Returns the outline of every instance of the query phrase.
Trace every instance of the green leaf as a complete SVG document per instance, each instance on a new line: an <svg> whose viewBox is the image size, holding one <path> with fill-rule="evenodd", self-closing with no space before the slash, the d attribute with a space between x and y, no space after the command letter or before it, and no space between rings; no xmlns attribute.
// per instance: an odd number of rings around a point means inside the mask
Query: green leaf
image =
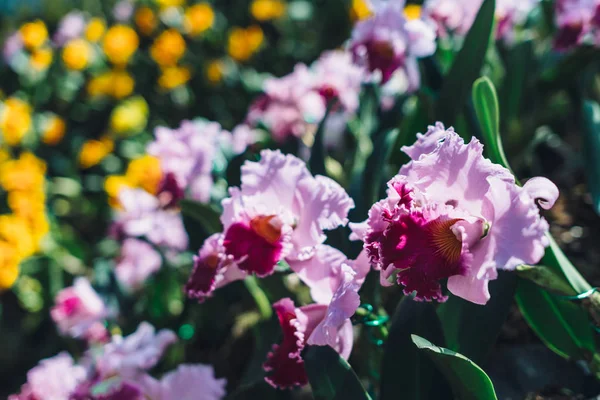
<svg viewBox="0 0 600 400"><path fill-rule="evenodd" d="M594 332L587 314L585 310L565 299L555 297L530 281L521 279L518 285L516 301L524 317L529 325L546 346L559 355L569 359L592 359L587 356L595 350Z"/></svg>
<svg viewBox="0 0 600 400"><path fill-rule="evenodd" d="M330 111L332 105L330 104L327 108L325 115L319 125L314 136L314 139L309 160L308 161L308 166L313 175L326 175L326 171L325 162L326 152L324 142L324 132L327 119L329 115Z"/></svg>
<svg viewBox="0 0 600 400"><path fill-rule="evenodd" d="M491 35L494 22L495 0L484 0L480 8L475 20L465 38L461 49L455 59L449 72L445 77L437 102L435 112L438 121L443 122L446 126L453 125L466 103L473 83L480 75L481 70L486 54Z"/></svg>
<svg viewBox="0 0 600 400"><path fill-rule="evenodd" d="M526 40L516 44L508 50L508 54L506 58L506 64L507 74L504 83L500 89L500 97L502 101L501 109L504 120L512 121L518 117L521 110L521 104L524 98L524 93L528 76L533 74L532 67L535 63L533 57L533 40Z"/></svg>
<svg viewBox="0 0 600 400"><path fill-rule="evenodd" d="M483 370L469 359L463 355L435 345L423 338L416 335L412 335L412 340L418 348L427 353L440 371L446 378L452 388L455 400L492 400L497 399L493 385L490 379Z"/></svg>
<svg viewBox="0 0 600 400"><path fill-rule="evenodd" d="M473 104L482 132L484 140L486 153L492 162L499 164L506 168L510 168L504 152L500 133L499 112L499 108L497 96L495 88L490 79L486 77L481 77L474 82L472 92Z"/></svg>
<svg viewBox="0 0 600 400"><path fill-rule="evenodd" d="M190 238L190 248L199 248L207 237L211 235L222 231L222 225L220 219L220 213L210 205L190 200L182 199L179 203L183 218L184 225Z"/></svg>
<svg viewBox="0 0 600 400"><path fill-rule="evenodd" d="M410 334L418 334L438 343L445 343L439 319L432 304L414 301L408 297L404 297L399 304L393 318L388 337L385 344L381 370L381 385L380 400L394 400L401 398L416 400L451 398L451 391L431 360L415 347ZM431 382L437 382L433 386Z"/></svg>
<svg viewBox="0 0 600 400"><path fill-rule="evenodd" d="M489 283L491 298L485 306L475 304L455 296L450 296L449 300L438 307L437 312L443 327L447 347L463 354L476 362L482 362L489 353L494 344L504 322L507 318L516 288L517 277L511 273L500 271L497 279Z"/></svg>
<svg viewBox="0 0 600 400"><path fill-rule="evenodd" d="M308 378L313 392L313 396L315 400L370 400L370 397L361 384L358 378L348 363L332 348L328 346L307 346L303 352L303 357Z"/></svg>
<svg viewBox="0 0 600 400"><path fill-rule="evenodd" d="M575 267L569 260L549 233L546 236L550 243L541 262L542 264L562 272L573 288L578 293L582 293L591 289L591 285L587 282Z"/></svg>
<svg viewBox="0 0 600 400"><path fill-rule="evenodd" d="M583 119L584 123L583 136L583 153L585 170L588 182L588 187L592 197L593 205L597 213L600 214L600 159L597 154L600 154L600 105L594 101L588 100L583 102Z"/></svg>

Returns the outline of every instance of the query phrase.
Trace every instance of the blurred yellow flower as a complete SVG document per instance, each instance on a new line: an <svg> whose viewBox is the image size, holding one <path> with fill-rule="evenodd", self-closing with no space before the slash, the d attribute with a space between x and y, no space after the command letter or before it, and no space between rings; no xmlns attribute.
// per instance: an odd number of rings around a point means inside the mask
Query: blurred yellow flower
<svg viewBox="0 0 600 400"><path fill-rule="evenodd" d="M47 47L43 47L33 51L30 58L30 63L32 68L39 71L45 70L49 67L52 62L53 58L53 54L52 49Z"/></svg>
<svg viewBox="0 0 600 400"><path fill-rule="evenodd" d="M149 112L147 103L142 96L136 96L124 101L113 110L110 119L110 124L112 132L121 135L125 135L131 133L136 133L142 131L145 127L147 123L148 112Z"/></svg>
<svg viewBox="0 0 600 400"><path fill-rule="evenodd" d="M82 168L86 169L96 165L102 161L105 157L113 151L114 147L114 141L110 138L105 136L99 139L90 139L85 142L82 147L79 154L79 164Z"/></svg>
<svg viewBox="0 0 600 400"><path fill-rule="evenodd" d="M74 70L83 70L89 65L93 50L90 43L84 39L78 38L70 41L66 44L63 50L62 57L64 63L67 68Z"/></svg>
<svg viewBox="0 0 600 400"><path fill-rule="evenodd" d="M224 65L222 61L218 60L214 60L209 62L206 69L206 73L208 80L212 83L218 83L222 80L224 72Z"/></svg>
<svg viewBox="0 0 600 400"><path fill-rule="evenodd" d="M286 6L284 2L280 0L254 0L251 4L250 9L252 16L259 21L267 21L279 18L285 14Z"/></svg>
<svg viewBox="0 0 600 400"><path fill-rule="evenodd" d="M12 191L8 193L7 202L9 207L14 214L27 219L34 219L39 213L43 214L45 207L45 194L42 187L38 190L30 191Z"/></svg>
<svg viewBox="0 0 600 400"><path fill-rule="evenodd" d="M211 6L207 3L199 3L190 7L185 11L184 24L185 29L190 35L195 36L199 35L212 27L214 23L215 15Z"/></svg>
<svg viewBox="0 0 600 400"><path fill-rule="evenodd" d="M5 161L0 166L0 184L7 192L16 191L21 191L32 192L43 188L44 182L44 177L46 170L46 165L44 161L38 158L34 154L27 152L23 152L18 159Z"/></svg>
<svg viewBox="0 0 600 400"><path fill-rule="evenodd" d="M171 90L182 85L186 83L190 80L191 76L191 72L189 68L185 67L172 66L161 69L161 75L158 80L158 83L160 87L167 90Z"/></svg>
<svg viewBox="0 0 600 400"><path fill-rule="evenodd" d="M95 43L99 41L105 33L106 29L106 25L103 19L97 17L93 17L88 23L85 32L85 36L88 41Z"/></svg>
<svg viewBox="0 0 600 400"><path fill-rule="evenodd" d="M155 0L159 7L164 8L178 6L182 6L185 2L185 0Z"/></svg>
<svg viewBox="0 0 600 400"><path fill-rule="evenodd" d="M109 29L104 38L103 43L103 49L109 61L118 66L123 66L127 64L139 45L139 39L135 31L131 27L124 25L115 25Z"/></svg>
<svg viewBox="0 0 600 400"><path fill-rule="evenodd" d="M14 97L9 97L3 104L2 110L0 113L0 128L5 142L11 146L15 146L19 144L25 135L30 129L32 124L31 117L31 106L26 102Z"/></svg>
<svg viewBox="0 0 600 400"><path fill-rule="evenodd" d="M160 160L157 158L149 155L145 155L131 161L127 168L126 175L127 180L135 187L140 187L152 194L156 194L162 177L162 172L160 166Z"/></svg>
<svg viewBox="0 0 600 400"><path fill-rule="evenodd" d="M105 72L93 78L88 82L87 89L88 94L92 97L103 96L110 96L116 99L121 99L130 95L133 91L135 84L134 80L130 73L124 70L117 69Z"/></svg>
<svg viewBox="0 0 600 400"><path fill-rule="evenodd" d="M143 35L148 36L152 34L155 29L157 25L157 19L155 14L153 10L146 6L138 8L134 17L135 22L139 30Z"/></svg>
<svg viewBox="0 0 600 400"><path fill-rule="evenodd" d="M38 247L37 242L27 220L11 213L6 215L0 215L0 237L14 248L19 256L24 258L32 255L37 251Z"/></svg>
<svg viewBox="0 0 600 400"><path fill-rule="evenodd" d="M174 29L167 29L157 37L151 47L150 52L151 56L156 62L158 64L163 67L176 65L185 52L186 48L186 44L184 39L178 31Z"/></svg>
<svg viewBox="0 0 600 400"><path fill-rule="evenodd" d="M124 188L134 188L135 186L129 180L126 176L122 175L113 175L107 177L104 184L104 188L108 196L108 202L110 206L115 207L119 207L118 195L120 191Z"/></svg>
<svg viewBox="0 0 600 400"><path fill-rule="evenodd" d="M8 289L12 286L18 277L19 273L19 264L21 260L15 248L10 244L5 241L0 241L0 290Z"/></svg>
<svg viewBox="0 0 600 400"><path fill-rule="evenodd" d="M372 15L372 13L368 5L367 0L352 0L352 4L350 10L350 17L352 21L357 21L365 19Z"/></svg>
<svg viewBox="0 0 600 400"><path fill-rule="evenodd" d="M44 44L48 38L48 31L46 26L44 22L40 20L35 21L23 24L20 28L20 33L25 47L30 50L33 50L38 48Z"/></svg>
<svg viewBox="0 0 600 400"><path fill-rule="evenodd" d="M48 145L52 146L57 144L63 139L66 129L66 125L63 119L55 115L51 115L45 122L43 127L42 138L42 142Z"/></svg>
<svg viewBox="0 0 600 400"><path fill-rule="evenodd" d="M416 4L409 4L405 6L404 11L405 17L409 20L419 19L421 15L421 6Z"/></svg>
<svg viewBox="0 0 600 400"><path fill-rule="evenodd" d="M228 40L228 52L231 57L237 61L245 61L252 57L253 54L258 50L264 39L264 35L262 30L258 25L254 25L247 28L234 27L230 32Z"/></svg>

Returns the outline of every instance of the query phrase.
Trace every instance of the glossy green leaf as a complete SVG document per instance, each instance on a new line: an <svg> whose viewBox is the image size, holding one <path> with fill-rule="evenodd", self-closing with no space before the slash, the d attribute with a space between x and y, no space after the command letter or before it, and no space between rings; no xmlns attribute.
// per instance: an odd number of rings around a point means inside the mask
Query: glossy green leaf
<svg viewBox="0 0 600 400"><path fill-rule="evenodd" d="M493 346L508 315L513 299L516 288L517 277L511 273L500 271L498 279L490 282L489 287L491 298L485 306L475 304L455 296L450 296L449 300L438 307L437 312L443 327L447 347L452 350L463 354L476 362L483 362Z"/></svg>
<svg viewBox="0 0 600 400"><path fill-rule="evenodd" d="M525 319L536 334L545 344L549 348L559 355L566 358L582 359L595 350L594 332L587 314L585 310L569 301L550 294L530 281L523 279L519 281L516 298L517 303Z"/></svg>
<svg viewBox="0 0 600 400"><path fill-rule="evenodd" d="M476 364L468 358L461 354L433 344L427 340L416 335L412 335L412 340L419 349L427 354L435 364L439 370L445 377L452 388L455 400L492 400L497 399L493 385L490 379L484 371Z"/></svg>
<svg viewBox="0 0 600 400"><path fill-rule="evenodd" d="M328 346L307 346L302 354L305 363L305 367L315 400L370 400L371 398L363 387L355 373L347 362L332 348Z"/></svg>
<svg viewBox="0 0 600 400"><path fill-rule="evenodd" d="M576 292L581 293L585 292L591 289L590 285L583 277L575 267L569 260L549 233L547 235L550 244L546 251L541 263L556 270L561 271Z"/></svg>
<svg viewBox="0 0 600 400"><path fill-rule="evenodd" d="M455 59L449 72L445 77L437 102L435 112L436 118L447 126L453 125L464 107L469 96L473 82L479 77L486 54L491 35L494 22L495 6L495 0L484 0L478 12L475 20L465 38L461 49Z"/></svg>
<svg viewBox="0 0 600 400"><path fill-rule="evenodd" d="M326 171L325 162L326 152L324 142L324 132L327 119L330 111L331 105L327 109L325 115L319 125L316 131L314 136L314 140L312 145L310 157L308 161L308 166L313 175L326 175Z"/></svg>
<svg viewBox="0 0 600 400"><path fill-rule="evenodd" d="M450 389L430 358L425 355L414 346L411 335L417 334L437 343L444 343L443 333L434 307L431 303L416 302L408 297L404 297L398 306L394 315L384 349L381 371L381 385L380 400L395 400L401 398L416 400L451 398L451 393ZM433 386L431 382L437 382Z"/></svg>
<svg viewBox="0 0 600 400"><path fill-rule="evenodd" d="M497 96L495 88L490 79L486 77L481 77L474 82L472 92L473 104L482 133L484 140L486 153L492 162L499 164L507 168L510 168L504 152L500 133L499 112L499 108Z"/></svg>
<svg viewBox="0 0 600 400"><path fill-rule="evenodd" d="M585 171L587 176L589 190L591 194L594 207L597 213L600 214L600 159L598 156L600 153L600 105L594 101L589 100L584 102L583 107L583 119L584 123L583 136L583 151Z"/></svg>

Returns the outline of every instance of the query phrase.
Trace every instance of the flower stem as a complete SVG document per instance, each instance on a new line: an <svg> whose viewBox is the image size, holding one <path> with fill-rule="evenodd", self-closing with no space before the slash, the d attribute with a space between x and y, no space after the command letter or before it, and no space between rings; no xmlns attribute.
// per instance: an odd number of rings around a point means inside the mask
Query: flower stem
<svg viewBox="0 0 600 400"><path fill-rule="evenodd" d="M270 319L272 315L272 309L271 304L268 298L265 293L260 286L257 279L253 276L249 276L243 281L250 294L253 298L256 304L263 319L266 320Z"/></svg>

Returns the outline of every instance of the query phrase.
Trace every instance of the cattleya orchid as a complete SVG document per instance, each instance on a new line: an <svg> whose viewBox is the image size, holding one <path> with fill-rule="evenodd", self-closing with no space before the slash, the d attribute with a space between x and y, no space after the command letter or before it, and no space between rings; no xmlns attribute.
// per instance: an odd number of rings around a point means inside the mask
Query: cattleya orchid
<svg viewBox="0 0 600 400"><path fill-rule="evenodd" d="M322 304L312 304L300 307L295 307L293 301L288 298L281 299L273 305L283 332L283 339L281 343L274 345L263 366L268 375L264 379L274 387L285 388L306 384L308 381L301 353L306 345L332 346L345 360L349 357L352 349L353 341L353 335L350 317L354 314L360 303L358 292L361 285L355 278L356 273L349 265L342 265L341 280L328 305Z"/></svg>
<svg viewBox="0 0 600 400"><path fill-rule="evenodd" d="M409 84L407 89L412 92L420 86L420 78L417 58L427 57L433 54L436 48L436 37L435 30L424 20L418 18L409 20L404 13L404 1L375 1L373 5L373 14L368 18L357 23L353 31L348 46L354 57L356 63L365 66L369 71L381 73L381 83L387 82L397 70L402 70L405 74Z"/></svg>
<svg viewBox="0 0 600 400"><path fill-rule="evenodd" d="M213 236L206 241L195 260L194 269L186 286L186 292L191 297L201 299L210 295L215 288L252 274L262 277L272 274L278 262L284 260L290 263L308 260L315 255L315 249L326 240L324 230L334 229L347 223L347 216L354 203L341 186L329 178L322 176L312 177L303 161L291 155L285 155L278 151L264 150L260 162L246 162L242 168L241 188L230 188L230 197L223 200L223 212L221 219L225 230L222 234Z"/></svg>
<svg viewBox="0 0 600 400"><path fill-rule="evenodd" d="M557 0L555 3L555 19L558 30L554 43L556 48L560 50L565 50L574 47L583 43L591 43L596 46L600 45L600 1L594 0Z"/></svg>
<svg viewBox="0 0 600 400"><path fill-rule="evenodd" d="M149 276L159 270L162 264L162 259L160 254L147 242L133 238L128 238L123 241L120 257L118 258L115 270L115 275L119 282L127 288L134 290L140 288Z"/></svg>
<svg viewBox="0 0 600 400"><path fill-rule="evenodd" d="M75 279L73 286L65 288L58 293L55 299L55 305L51 310L51 316L58 328L61 334L70 336L76 338L83 338L89 341L102 341L107 335L106 329L102 322L109 314L107 307L103 301L93 288L88 280L82 276Z"/></svg>
<svg viewBox="0 0 600 400"><path fill-rule="evenodd" d="M388 285L392 275L404 288L405 294L415 293L415 299L445 301L447 297L442 294L440 280L447 279L448 291L476 304L485 304L490 298L487 282L497 278L497 269L511 270L521 264L535 264L540 260L548 243L547 237L548 223L539 215L538 204L545 209L551 208L558 196L558 188L546 178L532 178L522 187L517 186L511 172L483 157L483 145L473 137L468 144L451 128L447 130L439 122L424 135L419 135L415 144L402 150L412 158L388 184L387 197L374 205L369 212L369 217L364 224L352 224L353 237L364 240L364 250L372 263L380 272L382 285Z"/></svg>

